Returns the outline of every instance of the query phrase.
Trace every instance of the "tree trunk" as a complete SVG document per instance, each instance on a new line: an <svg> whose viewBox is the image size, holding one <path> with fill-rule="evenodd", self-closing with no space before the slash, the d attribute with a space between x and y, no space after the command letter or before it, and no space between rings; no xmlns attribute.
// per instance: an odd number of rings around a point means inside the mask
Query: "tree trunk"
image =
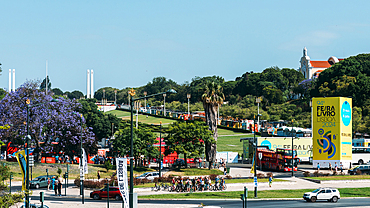
<svg viewBox="0 0 370 208"><path fill-rule="evenodd" d="M185 164L185 168L187 168L187 155L188 154L184 153L184 158Z"/></svg>
<svg viewBox="0 0 370 208"><path fill-rule="evenodd" d="M216 158L217 140L218 136L217 127L217 112L218 104L216 103L204 103L203 106L204 106L206 119L206 123L209 127L209 131L210 129L213 133L213 137L216 142L216 143L213 144L209 142L206 142L205 146L206 150L206 159L209 163L209 169L213 168L212 167L212 165Z"/></svg>

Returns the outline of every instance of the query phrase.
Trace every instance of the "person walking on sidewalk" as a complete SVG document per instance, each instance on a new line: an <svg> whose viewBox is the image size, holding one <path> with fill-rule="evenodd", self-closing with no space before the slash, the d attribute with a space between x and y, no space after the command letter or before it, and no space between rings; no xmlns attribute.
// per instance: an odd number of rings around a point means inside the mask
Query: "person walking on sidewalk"
<svg viewBox="0 0 370 208"><path fill-rule="evenodd" d="M320 169L320 164L318 162L317 167L318 172Z"/></svg>
<svg viewBox="0 0 370 208"><path fill-rule="evenodd" d="M54 190L55 184L55 176L53 176L51 182L52 186L52 190Z"/></svg>
<svg viewBox="0 0 370 208"><path fill-rule="evenodd" d="M269 177L269 187L273 186L272 185L273 178L273 174L271 173Z"/></svg>
<svg viewBox="0 0 370 208"><path fill-rule="evenodd" d="M60 178L58 178L58 196L61 196L62 182Z"/></svg>
<svg viewBox="0 0 370 208"><path fill-rule="evenodd" d="M98 169L97 173L97 177L99 181L100 179L100 171Z"/></svg>
<svg viewBox="0 0 370 208"><path fill-rule="evenodd" d="M54 188L55 196L59 195L58 194L58 182L59 184L58 175L54 181Z"/></svg>

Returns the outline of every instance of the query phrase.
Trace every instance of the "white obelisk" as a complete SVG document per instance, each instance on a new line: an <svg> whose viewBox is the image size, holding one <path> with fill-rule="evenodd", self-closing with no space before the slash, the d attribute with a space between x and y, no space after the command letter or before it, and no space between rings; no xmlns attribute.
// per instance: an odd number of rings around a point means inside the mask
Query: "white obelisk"
<svg viewBox="0 0 370 208"><path fill-rule="evenodd" d="M11 81L11 75L12 71L13 70L9 69L9 83L8 92L10 93L12 88L10 87L12 86L11 83L12 79Z"/></svg>
<svg viewBox="0 0 370 208"><path fill-rule="evenodd" d="M90 94L91 98L94 98L94 75L93 77L94 74L92 68L91 71L91 96Z"/></svg>
<svg viewBox="0 0 370 208"><path fill-rule="evenodd" d="M46 89L45 93L47 96L48 90L48 62L46 59L46 77L45 81Z"/></svg>
<svg viewBox="0 0 370 208"><path fill-rule="evenodd" d="M86 97L87 99L90 98L90 71L88 68L87 73L87 92Z"/></svg>
<svg viewBox="0 0 370 208"><path fill-rule="evenodd" d="M13 88L13 92L15 92L15 69L13 69L13 84L12 82Z"/></svg>

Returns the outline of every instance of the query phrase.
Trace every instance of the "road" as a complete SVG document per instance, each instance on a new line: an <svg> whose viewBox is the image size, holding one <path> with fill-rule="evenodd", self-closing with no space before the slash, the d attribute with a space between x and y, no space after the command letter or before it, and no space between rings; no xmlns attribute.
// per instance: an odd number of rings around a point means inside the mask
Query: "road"
<svg viewBox="0 0 370 208"><path fill-rule="evenodd" d="M359 198L357 199L340 199L337 203L333 203L324 201L312 203L304 201L299 199L291 200L258 200L252 199L247 202L247 207L260 208L270 207L277 208L285 208L308 207L324 207L328 208L333 207L362 207L360 208L370 207L370 198ZM157 207L164 208L192 208L199 207L203 203L206 207L213 208L242 208L242 200L218 200L216 199L212 200L200 199L198 200L139 200L138 208L153 208ZM81 202L81 199L71 198L64 198L62 197L57 199L55 198L45 198L45 204L52 208L86 207L93 208L100 208L107 207L106 199L102 200L97 200L99 201L86 198L84 206ZM111 208L118 208L123 207L121 203L112 199L109 204ZM39 204L36 199L32 198L33 202Z"/></svg>

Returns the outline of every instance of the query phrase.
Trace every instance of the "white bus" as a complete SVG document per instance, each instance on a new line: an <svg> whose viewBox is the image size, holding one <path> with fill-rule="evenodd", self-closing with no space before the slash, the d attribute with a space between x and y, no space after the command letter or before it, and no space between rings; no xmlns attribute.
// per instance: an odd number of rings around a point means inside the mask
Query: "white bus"
<svg viewBox="0 0 370 208"><path fill-rule="evenodd" d="M353 146L352 149L352 164L357 164L361 165L370 162L370 147L357 147Z"/></svg>

